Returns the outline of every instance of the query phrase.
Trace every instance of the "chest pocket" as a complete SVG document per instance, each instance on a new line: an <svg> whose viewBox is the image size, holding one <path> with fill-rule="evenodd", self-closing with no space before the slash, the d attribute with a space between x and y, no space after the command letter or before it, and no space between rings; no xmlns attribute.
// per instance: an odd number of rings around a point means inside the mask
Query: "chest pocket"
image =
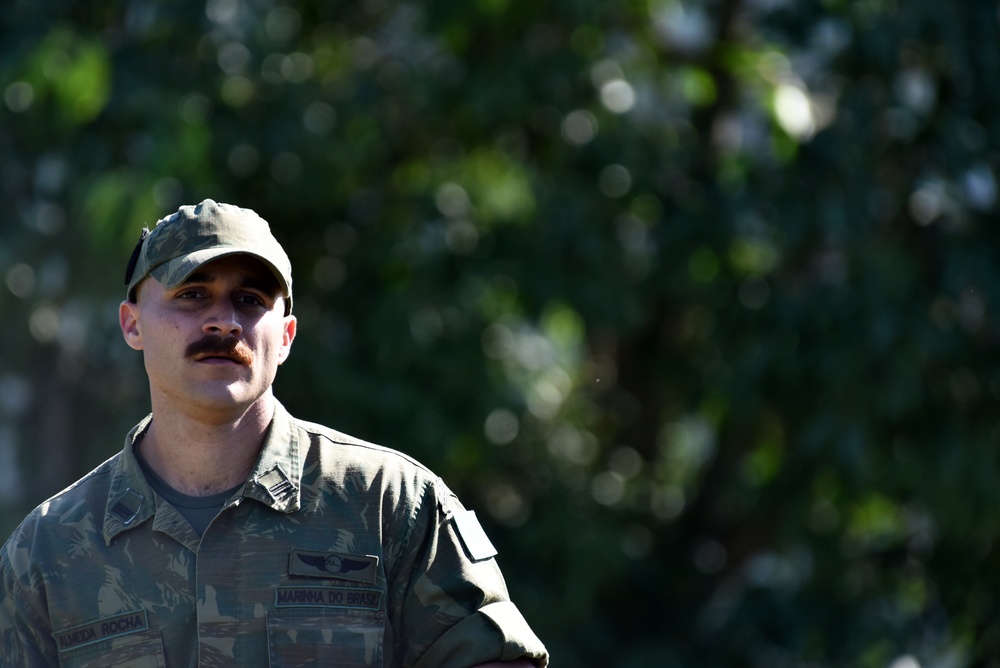
<svg viewBox="0 0 1000 668"><path fill-rule="evenodd" d="M271 668L294 668L320 665L332 668L383 667L384 618L377 612L346 610L325 610L314 608L284 608L268 612L267 624L268 642Z"/></svg>
<svg viewBox="0 0 1000 668"><path fill-rule="evenodd" d="M142 633L96 643L64 652L60 654L60 666L67 668L165 668L165 664L161 639L157 633Z"/></svg>

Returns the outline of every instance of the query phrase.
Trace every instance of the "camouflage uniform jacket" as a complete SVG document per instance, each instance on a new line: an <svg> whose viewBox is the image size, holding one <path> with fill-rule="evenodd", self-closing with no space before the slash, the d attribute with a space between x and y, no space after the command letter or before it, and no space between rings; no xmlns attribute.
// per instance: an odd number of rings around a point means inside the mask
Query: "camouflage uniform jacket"
<svg viewBox="0 0 1000 668"><path fill-rule="evenodd" d="M183 517L151 490L132 451L148 424L149 416L129 433L124 450L33 511L8 540L0 555L0 666L144 667L367 666L464 667L487 661L528 657L545 666L546 651L509 598L490 546L474 518L436 476L407 456L292 417L279 404L260 455L245 485L233 495L200 538Z"/></svg>

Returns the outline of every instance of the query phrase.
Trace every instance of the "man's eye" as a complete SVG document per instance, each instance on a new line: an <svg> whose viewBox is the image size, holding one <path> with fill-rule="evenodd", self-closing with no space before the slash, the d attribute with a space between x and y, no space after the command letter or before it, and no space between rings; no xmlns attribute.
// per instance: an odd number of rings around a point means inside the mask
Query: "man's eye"
<svg viewBox="0 0 1000 668"><path fill-rule="evenodd" d="M238 298L238 300L240 303L246 306L252 306L256 307L265 305L263 301L259 298L255 296L251 295L244 295Z"/></svg>

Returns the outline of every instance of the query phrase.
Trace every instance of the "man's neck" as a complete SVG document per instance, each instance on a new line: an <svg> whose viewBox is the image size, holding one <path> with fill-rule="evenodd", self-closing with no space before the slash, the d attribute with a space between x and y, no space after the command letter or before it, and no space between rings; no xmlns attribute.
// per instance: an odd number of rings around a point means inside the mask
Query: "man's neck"
<svg viewBox="0 0 1000 668"><path fill-rule="evenodd" d="M148 465L171 487L181 493L193 496L206 496L230 489L246 479L259 455L266 431L273 417L274 403L270 395L265 395L247 409L224 417L216 415L211 421L196 419L190 415L154 405L152 421L139 446Z"/></svg>

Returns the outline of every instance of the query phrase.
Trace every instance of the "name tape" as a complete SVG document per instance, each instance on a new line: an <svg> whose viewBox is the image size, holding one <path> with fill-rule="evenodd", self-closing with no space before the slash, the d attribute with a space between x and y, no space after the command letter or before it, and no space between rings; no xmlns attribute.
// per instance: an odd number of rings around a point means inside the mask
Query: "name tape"
<svg viewBox="0 0 1000 668"><path fill-rule="evenodd" d="M139 610L57 631L53 634L57 642L59 651L62 652L132 633L148 630L146 611Z"/></svg>
<svg viewBox="0 0 1000 668"><path fill-rule="evenodd" d="M324 607L377 610L381 609L382 592L377 590L341 587L280 587L276 590L275 607Z"/></svg>

